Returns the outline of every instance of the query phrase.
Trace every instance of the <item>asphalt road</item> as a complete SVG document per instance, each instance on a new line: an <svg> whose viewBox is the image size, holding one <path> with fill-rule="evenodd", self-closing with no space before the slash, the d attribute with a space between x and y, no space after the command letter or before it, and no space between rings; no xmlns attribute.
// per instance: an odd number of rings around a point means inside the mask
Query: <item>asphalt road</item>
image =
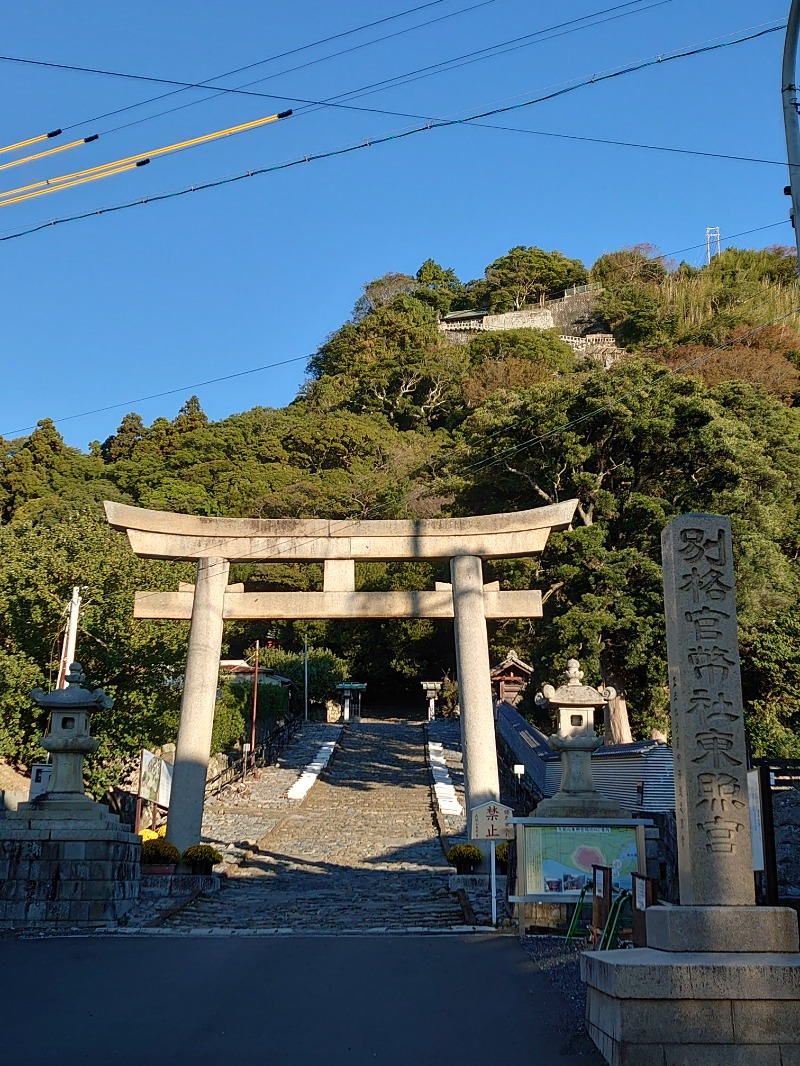
<svg viewBox="0 0 800 1066"><path fill-rule="evenodd" d="M580 1063L593 1066L603 1061L585 1035L570 1035L560 1023L560 999L545 973L539 972L515 939L492 936L181 937L131 936L0 940L0 1029L4 1051L25 1066L92 1064L96 1066L140 1066L144 1063L236 1064L344 1064L489 1066L498 1062L523 1062L528 1066Z"/></svg>

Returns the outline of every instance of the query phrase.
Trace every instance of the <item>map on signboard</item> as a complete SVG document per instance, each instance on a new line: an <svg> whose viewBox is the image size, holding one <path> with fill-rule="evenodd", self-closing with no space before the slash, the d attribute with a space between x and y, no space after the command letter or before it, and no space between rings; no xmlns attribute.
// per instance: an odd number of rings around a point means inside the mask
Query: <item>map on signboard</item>
<svg viewBox="0 0 800 1066"><path fill-rule="evenodd" d="M553 826L525 826L525 847L527 883L526 890L532 894L579 892L593 881L592 865L611 867L613 890L631 889L631 875L639 870L639 861L636 826Z"/></svg>

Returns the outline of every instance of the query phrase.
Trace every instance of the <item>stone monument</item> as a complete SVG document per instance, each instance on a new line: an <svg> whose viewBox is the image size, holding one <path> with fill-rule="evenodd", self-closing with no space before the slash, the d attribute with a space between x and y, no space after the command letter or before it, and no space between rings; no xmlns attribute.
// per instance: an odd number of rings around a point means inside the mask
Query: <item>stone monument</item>
<svg viewBox="0 0 800 1066"><path fill-rule="evenodd" d="M647 949L585 953L581 972L588 986L587 1021L590 1034L608 1062L669 1065L689 1062L712 1066L780 1066L800 1062L800 960L796 912L787 908L755 906L746 774L747 766L740 675L730 520L724 517L691 513L672 520L663 531L662 542L672 734L674 748L680 907L657 906L646 909Z"/></svg>
<svg viewBox="0 0 800 1066"><path fill-rule="evenodd" d="M583 673L577 660L570 659L565 673L566 683L557 689L546 684L536 698L537 705L554 710L558 713L558 733L550 737L550 746L561 755L561 778L559 790L553 797L540 801L535 810L535 816L543 818L630 818L630 812L623 810L619 803L600 794L594 786L590 755L604 743L594 730L594 712L603 708L615 695L614 689L608 688L601 692L594 688L583 684Z"/></svg>
<svg viewBox="0 0 800 1066"><path fill-rule="evenodd" d="M48 790L0 818L0 927L42 926L78 927L116 922L134 903L138 893L140 864L140 838L120 825L119 818L85 794L83 783L83 757L96 750L99 743L90 736L90 711L101 707L110 708L114 702L99 689L91 693L82 687L83 675L79 664L73 663L67 678L67 687L47 694L38 688L32 692L33 701L50 713L50 730L40 743L52 756L53 768Z"/></svg>

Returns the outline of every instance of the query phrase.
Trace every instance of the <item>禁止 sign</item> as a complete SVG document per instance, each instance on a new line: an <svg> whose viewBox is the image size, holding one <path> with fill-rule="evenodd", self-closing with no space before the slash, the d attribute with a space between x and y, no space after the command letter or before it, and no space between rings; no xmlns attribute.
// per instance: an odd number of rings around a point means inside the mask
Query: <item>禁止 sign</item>
<svg viewBox="0 0 800 1066"><path fill-rule="evenodd" d="M470 838L474 840L509 840L514 838L514 828L510 821L513 816L513 809L496 801L491 801L472 808L470 815Z"/></svg>

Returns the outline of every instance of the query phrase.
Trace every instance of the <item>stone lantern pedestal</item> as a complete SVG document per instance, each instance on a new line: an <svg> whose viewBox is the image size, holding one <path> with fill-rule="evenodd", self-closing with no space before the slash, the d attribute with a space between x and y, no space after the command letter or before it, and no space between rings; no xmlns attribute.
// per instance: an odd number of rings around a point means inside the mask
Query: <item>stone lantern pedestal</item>
<svg viewBox="0 0 800 1066"><path fill-rule="evenodd" d="M98 742L89 735L91 709L112 707L112 701L99 689L92 693L81 687L83 679L79 664L72 664L67 687L47 694L37 689L32 694L35 703L50 712L51 728L41 745L52 754L53 768L49 790L0 818L0 928L41 927L86 927L116 922L133 904L138 896L141 850L139 837L122 826L118 817L84 793L83 762L85 755L96 750Z"/></svg>

